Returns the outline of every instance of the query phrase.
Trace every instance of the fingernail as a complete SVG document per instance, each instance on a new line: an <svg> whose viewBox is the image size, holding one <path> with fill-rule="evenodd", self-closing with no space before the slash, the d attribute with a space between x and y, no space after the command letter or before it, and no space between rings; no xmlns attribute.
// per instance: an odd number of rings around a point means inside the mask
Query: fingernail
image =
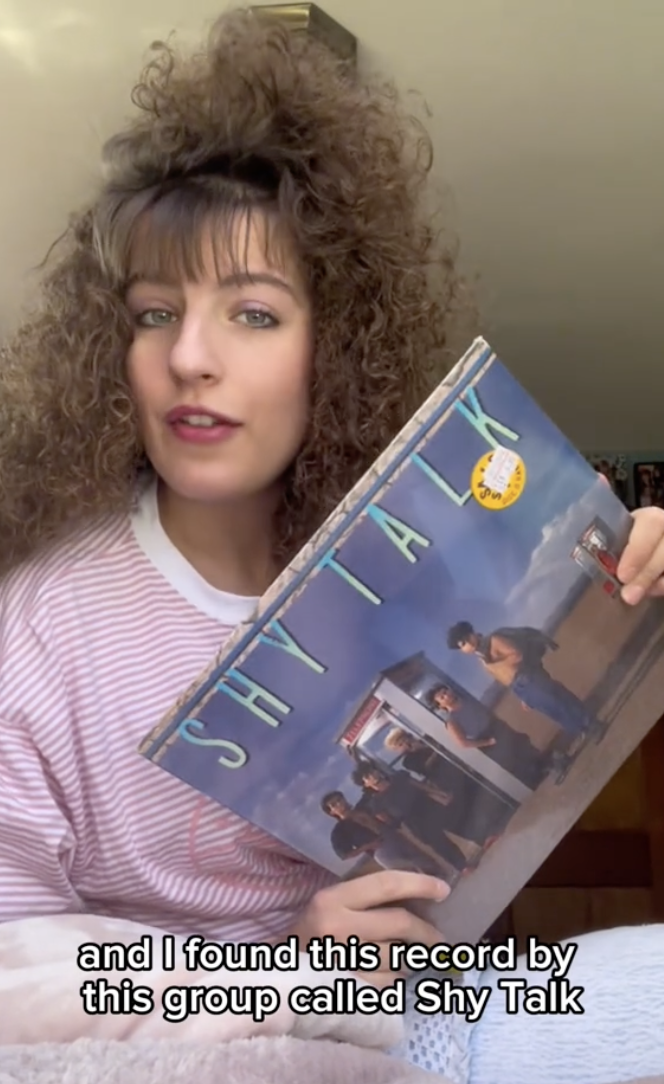
<svg viewBox="0 0 664 1084"><path fill-rule="evenodd" d="M446 882L441 881L437 881L436 884L440 895L437 896L435 900L437 902L441 902L446 899L449 893L449 887Z"/></svg>
<svg viewBox="0 0 664 1084"><path fill-rule="evenodd" d="M630 605L637 605L645 596L645 590L640 585L628 585L623 589L622 594L623 601Z"/></svg>

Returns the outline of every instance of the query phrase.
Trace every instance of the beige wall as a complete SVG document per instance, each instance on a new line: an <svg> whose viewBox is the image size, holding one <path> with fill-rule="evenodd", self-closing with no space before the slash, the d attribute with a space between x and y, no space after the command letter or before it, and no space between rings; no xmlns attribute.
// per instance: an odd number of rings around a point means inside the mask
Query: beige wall
<svg viewBox="0 0 664 1084"><path fill-rule="evenodd" d="M664 1L648 0L323 0L322 6L359 37L363 63L377 65L424 94L432 109L439 170L451 184L467 267L481 275L481 295L489 336L507 361L574 440L587 447L664 448L664 348L659 318L664 282ZM98 147L128 110L127 89L148 43L177 26L193 33L226 4L207 0L0 0L0 125L3 169L0 178L0 336L10 327L32 283L27 273L62 226L65 215L94 184Z"/></svg>

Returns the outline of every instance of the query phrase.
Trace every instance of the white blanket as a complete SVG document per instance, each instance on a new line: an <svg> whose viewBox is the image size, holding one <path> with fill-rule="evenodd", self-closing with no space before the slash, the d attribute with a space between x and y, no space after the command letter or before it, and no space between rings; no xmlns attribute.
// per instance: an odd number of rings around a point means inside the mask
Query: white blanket
<svg viewBox="0 0 664 1084"><path fill-rule="evenodd" d="M70 1042L83 1038L140 1041L165 1038L172 1041L219 1042L265 1035L291 1035L302 1039L328 1038L373 1048L389 1047L401 1040L402 1024L400 1016L378 1013L374 1015L298 1014L288 1006L288 995L295 986L330 987L345 973L312 971L307 956L301 954L297 971L187 971L181 949L184 938L176 938L176 970L168 971L161 966L161 943L163 932L126 921L81 915L62 915L0 924L0 1045L48 1042ZM171 986L274 987L280 995L280 1008L257 1024L250 1015L214 1014L202 1011L178 1023L165 1021L160 1000L164 990ZM153 989L155 1008L148 1014L86 1014L80 992L83 982L103 979L117 987L125 980ZM154 944L153 965L150 971L81 971L77 964L78 947L88 944L138 943L143 935L151 936Z"/></svg>
<svg viewBox="0 0 664 1084"><path fill-rule="evenodd" d="M85 1040L63 1045L42 1044L26 1047L10 1047L0 1050L0 1084L430 1084L442 1081L378 1052L327 1040L303 1040L282 1036L232 1041L216 1045L159 1041L128 1043Z"/></svg>
<svg viewBox="0 0 664 1084"><path fill-rule="evenodd" d="M428 1084L451 1084L391 1058L381 1051L397 1043L402 1035L401 1017L392 1015L298 1014L288 1007L288 993L294 986L329 987L339 975L312 971L305 956L300 957L298 970L244 972L163 970L158 951L150 972L82 972L76 964L81 944L134 943L147 933L159 946L163 932L127 922L86 916L53 916L0 925L0 1084L158 1084ZM245 1015L198 1013L177 1024L165 1022L161 1009L161 991L172 985L257 987L274 986L282 994L280 1008L260 1023ZM82 981L103 978L117 986L129 976L136 984L152 987L156 1008L146 1015L126 1014L86 1015L80 993ZM664 1075L646 1080L623 1081L619 1084L664 1084ZM476 1081L472 1084L496 1084L492 1081ZM184 939L176 939L178 950Z"/></svg>

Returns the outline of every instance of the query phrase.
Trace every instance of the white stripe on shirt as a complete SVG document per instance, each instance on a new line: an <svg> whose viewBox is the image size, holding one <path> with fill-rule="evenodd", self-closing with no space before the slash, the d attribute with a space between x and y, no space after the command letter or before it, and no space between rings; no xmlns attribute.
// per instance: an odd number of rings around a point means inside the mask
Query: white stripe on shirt
<svg viewBox="0 0 664 1084"><path fill-rule="evenodd" d="M136 747L208 665L238 621L250 619L257 601L219 592L204 581L169 541L159 522L154 486L147 488L133 517L109 519L11 574L0 587L0 922L35 915L80 910L130 919L181 934L195 932L216 939L261 941L280 936L314 892L335 879L289 850L284 845L140 757Z"/></svg>

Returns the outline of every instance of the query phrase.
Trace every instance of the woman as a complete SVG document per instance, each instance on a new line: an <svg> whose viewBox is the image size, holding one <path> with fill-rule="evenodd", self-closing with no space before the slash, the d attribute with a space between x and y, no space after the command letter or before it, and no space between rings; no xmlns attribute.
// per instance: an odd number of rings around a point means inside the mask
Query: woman
<svg viewBox="0 0 664 1084"><path fill-rule="evenodd" d="M194 793L136 755L136 745L209 661L232 628L252 613L256 598L420 403L445 355L457 284L452 263L438 248L423 204L431 151L422 130L403 115L392 90L355 79L306 37L277 32L241 13L223 17L203 51L181 59L160 47L135 93L140 115L106 150L106 177L92 206L72 221L34 313L6 349L0 374L0 531L4 577L0 594L0 920L81 910L128 918L170 931L226 940L264 941L295 932L304 940L333 932L338 939L439 941L438 933L395 902L444 896L446 887L430 877L407 872L379 873L340 885L257 829ZM413 1061L431 1048L434 1067L462 1080L471 1043L478 1057L495 1058L492 1080L499 1082L530 1023L502 1012L485 1051L483 1019L472 1028L461 1019L409 1020ZM638 516L622 568L631 567L629 591L661 590L664 559L662 516L651 512ZM576 1084L603 1070L599 1050L571 1035L565 1018L559 1020L560 1043L578 1054ZM618 988L602 1017L634 1015L639 1002L626 1003ZM553 1080L556 1065L540 1061L530 1080ZM652 1027L646 1047L656 1054L664 1028ZM604 964L612 970L623 934ZM371 981L393 981L384 970Z"/></svg>

